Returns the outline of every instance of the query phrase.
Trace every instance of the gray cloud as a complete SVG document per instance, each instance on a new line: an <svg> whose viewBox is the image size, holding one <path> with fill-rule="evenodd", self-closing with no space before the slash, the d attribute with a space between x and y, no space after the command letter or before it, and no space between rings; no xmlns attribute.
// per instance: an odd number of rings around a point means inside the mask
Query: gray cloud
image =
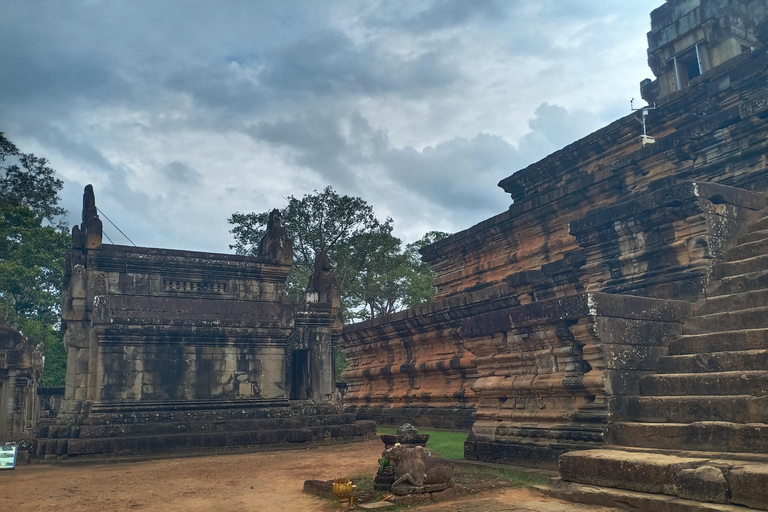
<svg viewBox="0 0 768 512"><path fill-rule="evenodd" d="M175 185L186 187L200 185L203 176L196 170L191 167L187 163L178 161L172 161L162 167L160 171L165 177Z"/></svg>
<svg viewBox="0 0 768 512"><path fill-rule="evenodd" d="M272 89L290 93L306 92L318 95L345 94L377 94L395 91L407 96L419 94L426 89L432 89L448 85L457 79L457 73L441 56L434 53L426 53L413 56L402 56L391 53L371 44L357 45L348 37L337 31L326 31L310 35L267 56L264 69L259 76L261 82Z"/></svg>
<svg viewBox="0 0 768 512"><path fill-rule="evenodd" d="M391 0L361 3L311 0L209 3L201 0L127 3L78 1L45 4L10 0L0 17L0 127L22 150L48 157L66 182L61 198L77 219L83 185L94 182L99 206L139 244L226 251L231 240L225 218L233 211L262 211L282 204L286 196L306 193L329 184L342 192L361 195L383 214L393 215L399 232L412 239L429 229L458 230L507 208L509 201L496 182L623 113L645 75L644 39L650 10L662 0L608 3L597 0L544 0L535 3L506 0Z"/></svg>

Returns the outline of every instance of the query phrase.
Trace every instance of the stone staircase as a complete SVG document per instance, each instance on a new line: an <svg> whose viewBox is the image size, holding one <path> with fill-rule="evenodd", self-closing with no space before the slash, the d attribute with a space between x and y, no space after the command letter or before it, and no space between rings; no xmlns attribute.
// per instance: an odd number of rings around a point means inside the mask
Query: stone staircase
<svg viewBox="0 0 768 512"><path fill-rule="evenodd" d="M640 395L627 398L621 415L627 420L612 424L608 439L618 449L572 452L559 458L561 479L554 482L553 493L580 502L640 510L687 511L700 510L768 510L768 209L764 209L717 266L716 277L705 298L696 303L683 328L683 335L670 343L668 356L660 358L658 373L640 377Z"/></svg>

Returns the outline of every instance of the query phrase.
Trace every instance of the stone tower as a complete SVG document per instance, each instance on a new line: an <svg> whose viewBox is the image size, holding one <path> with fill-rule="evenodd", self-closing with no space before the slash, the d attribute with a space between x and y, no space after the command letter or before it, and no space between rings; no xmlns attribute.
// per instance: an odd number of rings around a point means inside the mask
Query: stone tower
<svg viewBox="0 0 768 512"><path fill-rule="evenodd" d="M757 41L755 33L756 24L768 13L768 0L667 0L665 4L651 12L651 29L648 33L648 63L657 80L646 79L641 84L642 97L650 103L657 99L687 87L690 81L717 66L746 52L750 52Z"/></svg>

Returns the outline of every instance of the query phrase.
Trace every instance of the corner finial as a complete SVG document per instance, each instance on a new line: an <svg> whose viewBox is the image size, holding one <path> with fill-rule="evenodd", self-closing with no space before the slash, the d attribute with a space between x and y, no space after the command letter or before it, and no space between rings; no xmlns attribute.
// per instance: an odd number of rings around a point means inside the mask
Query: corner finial
<svg viewBox="0 0 768 512"><path fill-rule="evenodd" d="M98 216L98 211L95 205L95 197L92 184L88 184L84 190L83 199L82 222L79 235L83 241L85 249L93 249L102 246L102 223ZM73 240L76 235L73 231Z"/></svg>

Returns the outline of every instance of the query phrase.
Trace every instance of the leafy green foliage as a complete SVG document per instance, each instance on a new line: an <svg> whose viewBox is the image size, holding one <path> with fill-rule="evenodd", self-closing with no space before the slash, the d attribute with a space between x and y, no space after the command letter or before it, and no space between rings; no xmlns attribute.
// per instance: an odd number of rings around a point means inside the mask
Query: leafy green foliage
<svg viewBox="0 0 768 512"><path fill-rule="evenodd" d="M60 332L55 327L59 321L59 305L65 258L69 248L70 239L63 217L67 212L58 205L58 193L63 185L45 159L22 153L0 133L0 309L9 321L33 340L44 344L46 351L45 385L63 385L64 358Z"/></svg>
<svg viewBox="0 0 768 512"><path fill-rule="evenodd" d="M346 358L344 354L339 346L334 346L335 370L335 377L336 381L344 380L340 377L343 373L349 366Z"/></svg>
<svg viewBox="0 0 768 512"><path fill-rule="evenodd" d="M300 199L290 195L287 207L281 210L284 225L294 244L294 264L289 280L289 294L296 299L304 290L314 267L315 254L319 251L326 251L334 265L334 272L342 291L342 312L346 319L365 319L394 312L405 307L414 307L430 301L434 293L431 270L418 258L418 249L448 235L440 232L431 232L419 241L409 245L403 250L400 239L392 235L393 221L389 218L382 222L377 219L371 206L361 198L337 194L329 185L323 191L305 195ZM231 247L239 254L256 254L259 241L264 234L270 213L242 213L236 212L229 219L236 242Z"/></svg>

